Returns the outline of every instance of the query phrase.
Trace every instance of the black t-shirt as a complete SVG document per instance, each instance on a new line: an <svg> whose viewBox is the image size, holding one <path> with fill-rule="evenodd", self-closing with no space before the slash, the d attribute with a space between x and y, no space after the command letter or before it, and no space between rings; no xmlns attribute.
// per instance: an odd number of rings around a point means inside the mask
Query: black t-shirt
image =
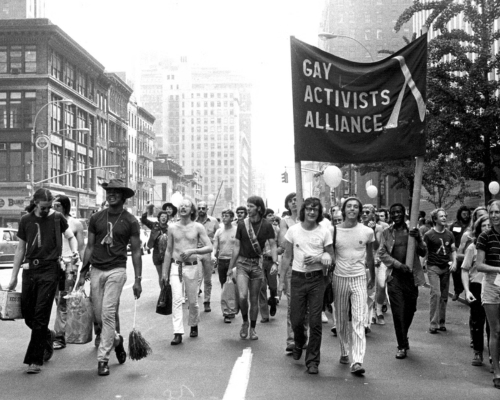
<svg viewBox="0 0 500 400"><path fill-rule="evenodd" d="M240 241L240 250L239 255L243 257L250 258L254 258L258 257L258 255L253 248L247 232L244 221L240 221L237 226L237 230L235 238ZM262 250L264 250L266 240L275 238L274 230L272 224L265 219L261 219L258 223L252 223L253 230L257 237L257 240Z"/></svg>
<svg viewBox="0 0 500 400"><path fill-rule="evenodd" d="M55 224L55 219L56 211L46 217L42 218L35 215L35 211L32 212L23 216L20 222L17 236L27 243L27 249L25 255L25 260L33 260L35 259L47 261L56 261L59 257L59 253L57 246ZM61 213L60 216L60 231L62 235L67 230L69 226L67 221Z"/></svg>
<svg viewBox="0 0 500 400"><path fill-rule="evenodd" d="M430 229L423 237L428 249L428 260L427 264L437 266L441 268L445 268L449 266L448 263L451 259L452 247L451 247L455 240L453 234L447 229L440 233L434 229Z"/></svg>
<svg viewBox="0 0 500 400"><path fill-rule="evenodd" d="M140 235L140 229L138 221L132 214L125 210L121 213L111 213L108 208L91 216L89 224L89 231L95 235L95 239L93 253L90 261L93 267L103 270L110 270L116 268L126 268L127 258L127 245L131 237ZM110 231L112 225L113 245L102 243L103 240Z"/></svg>

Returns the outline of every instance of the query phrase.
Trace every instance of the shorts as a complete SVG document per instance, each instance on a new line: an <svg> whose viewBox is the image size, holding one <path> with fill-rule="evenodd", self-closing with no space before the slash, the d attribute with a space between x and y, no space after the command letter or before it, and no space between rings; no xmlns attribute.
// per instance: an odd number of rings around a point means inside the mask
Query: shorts
<svg viewBox="0 0 500 400"><path fill-rule="evenodd" d="M248 258L239 256L236 263L237 276L242 275L246 277L250 280L263 279L264 275L262 267L260 262L260 258Z"/></svg>
<svg viewBox="0 0 500 400"><path fill-rule="evenodd" d="M500 286L498 286L485 280L483 280L481 297L482 303L482 305L491 304L500 304Z"/></svg>

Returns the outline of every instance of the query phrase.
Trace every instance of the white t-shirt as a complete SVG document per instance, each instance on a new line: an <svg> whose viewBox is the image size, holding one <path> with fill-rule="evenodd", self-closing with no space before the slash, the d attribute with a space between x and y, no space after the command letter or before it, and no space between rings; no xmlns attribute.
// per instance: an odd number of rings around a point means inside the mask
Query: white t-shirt
<svg viewBox="0 0 500 400"><path fill-rule="evenodd" d="M293 260L292 269L301 272L309 272L323 269L321 262L308 265L304 265L304 256L308 255L316 257L322 255L324 252L324 248L332 243L332 237L328 229L323 226L319 225L313 230L309 231L302 228L301 223L297 223L289 228L285 236L286 240L293 245Z"/></svg>
<svg viewBox="0 0 500 400"><path fill-rule="evenodd" d="M366 245L375 241L374 233L373 229L367 227L359 222L354 228L343 228L337 225L337 232L335 249L336 263L334 274L341 277L353 277L365 275L366 263Z"/></svg>

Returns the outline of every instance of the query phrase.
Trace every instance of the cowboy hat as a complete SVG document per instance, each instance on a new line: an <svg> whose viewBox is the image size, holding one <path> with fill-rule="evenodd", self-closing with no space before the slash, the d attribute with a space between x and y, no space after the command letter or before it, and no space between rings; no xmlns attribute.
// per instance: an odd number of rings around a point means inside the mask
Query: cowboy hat
<svg viewBox="0 0 500 400"><path fill-rule="evenodd" d="M109 183L102 183L101 185L106 191L110 189L118 189L122 191L124 195L125 199L133 197L135 195L135 191L125 186L122 179L118 179L114 178L116 179L111 179Z"/></svg>
<svg viewBox="0 0 500 400"><path fill-rule="evenodd" d="M166 210L167 207L171 207L173 211L172 214L172 216L175 216L177 213L177 207L170 202L166 202L162 207L162 210Z"/></svg>

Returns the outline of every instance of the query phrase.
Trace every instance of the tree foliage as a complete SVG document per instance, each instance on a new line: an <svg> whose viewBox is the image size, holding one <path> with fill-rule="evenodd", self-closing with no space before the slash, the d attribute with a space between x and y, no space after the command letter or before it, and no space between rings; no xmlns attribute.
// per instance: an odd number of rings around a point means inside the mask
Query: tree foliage
<svg viewBox="0 0 500 400"><path fill-rule="evenodd" d="M485 184L485 196L489 200L488 183L496 178L494 168L500 168L500 104L498 95L500 87L497 71L500 67L500 55L491 52L495 41L500 38L500 31L494 29L494 23L500 16L500 0L447 0L426 2L415 0L413 4L402 13L395 25L396 32L417 13L430 12L425 24L438 34L428 43L427 105L427 140L423 184L433 197L433 201L446 205L456 201L462 202L468 191L464 180L479 180ZM397 182L412 191L412 170L408 167L414 163L409 160L388 163L382 170L378 164L365 165L360 171L379 170L395 177ZM434 195L439 187L455 186L459 191L443 191L454 198L449 201L445 199L436 199ZM463 14L464 29L449 29L450 23L459 14Z"/></svg>

